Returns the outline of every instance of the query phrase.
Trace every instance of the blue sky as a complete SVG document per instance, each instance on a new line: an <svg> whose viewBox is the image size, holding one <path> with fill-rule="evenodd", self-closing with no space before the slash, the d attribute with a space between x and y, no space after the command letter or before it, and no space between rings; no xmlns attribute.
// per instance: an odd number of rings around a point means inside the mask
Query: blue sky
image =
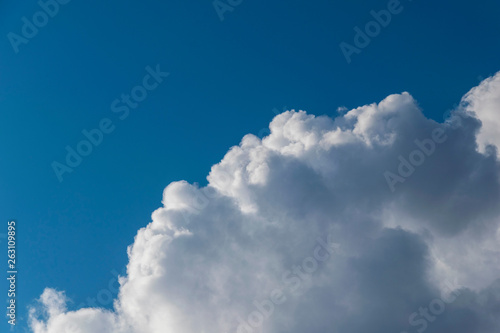
<svg viewBox="0 0 500 333"><path fill-rule="evenodd" d="M353 43L355 26L364 27L372 18L369 11L386 9L388 1L244 1L220 19L211 1L192 2L180 1L131 1L83 2L74 0L59 7L59 12L26 44L20 45L17 54L6 36L10 31L20 35L23 15L30 18L41 8L34 0L27 3L1 2L0 81L0 156L0 198L2 221L16 219L18 227L18 275L19 332L26 328L26 309L48 286L64 290L76 305L97 294L113 277L112 270L121 271L128 262L126 248L133 243L137 231L151 221L151 212L161 206L162 191L172 181L183 180L204 185L211 166L219 162L230 147L237 144L246 133L258 134L275 115L274 109L300 109L316 115L336 116L338 106L352 108L378 101L393 93L410 92L427 117L441 121L443 113L455 107L469 89L499 70L500 3L489 0L476 7L467 1L401 1L402 11L348 64L339 47L340 42ZM52 161L64 162L67 144L73 148L83 139L82 130L96 128L102 118L110 118L116 127L71 174L65 174L60 183L51 166ZM141 83L147 72L145 68L158 66L170 75L122 121L110 108L111 102ZM2 281L2 291L8 286Z"/></svg>

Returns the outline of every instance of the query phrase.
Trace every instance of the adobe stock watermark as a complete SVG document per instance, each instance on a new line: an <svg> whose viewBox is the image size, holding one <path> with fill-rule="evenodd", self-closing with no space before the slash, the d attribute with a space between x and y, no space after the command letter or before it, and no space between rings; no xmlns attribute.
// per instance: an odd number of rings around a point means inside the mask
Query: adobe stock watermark
<svg viewBox="0 0 500 333"><path fill-rule="evenodd" d="M96 297L87 297L86 301L81 303L77 307L78 309L88 307L92 307L94 308L107 306L111 304L119 292L119 277L126 274L126 268L123 268L121 273L118 273L114 268L110 272L112 276L109 280L105 288L101 289L96 295Z"/></svg>
<svg viewBox="0 0 500 333"><path fill-rule="evenodd" d="M445 142L448 137L442 128L437 128L432 131L431 137L420 141L417 138L414 142L417 147L409 155L407 159L400 155L399 155L398 159L400 163L397 169L397 174L390 171L385 171L383 175L392 193L395 191L395 185L398 183L404 183L408 177L410 177L415 171L417 166L421 166L425 161L429 157L437 150L437 145Z"/></svg>
<svg viewBox="0 0 500 333"><path fill-rule="evenodd" d="M220 20L220 21L224 21L225 17L224 16L226 12L233 12L235 8L242 4L243 0L214 0L212 3L215 10Z"/></svg>
<svg viewBox="0 0 500 333"><path fill-rule="evenodd" d="M36 12L32 15L31 20L24 15L21 19L22 23L20 34L12 32L7 33L7 37L16 55L19 51L19 46L23 44L28 44L29 41L38 35L40 29L46 26L51 18L53 18L59 13L60 5L67 5L72 0L39 0L38 4L41 10Z"/></svg>
<svg viewBox="0 0 500 333"><path fill-rule="evenodd" d="M329 234L326 241L320 237L316 239L318 244L314 250L313 255L305 258L300 265L294 265L291 269L284 272L281 277L281 287L274 289L269 293L269 297L261 301L255 300L253 302L255 310L248 314L246 320L240 317L237 318L239 324L235 333L244 333L261 332L260 328L273 314L276 306L284 304L287 300L286 292L291 295L297 293L303 282L310 279L317 270L321 264L328 260L338 249L340 245L333 242Z"/></svg>
<svg viewBox="0 0 500 333"><path fill-rule="evenodd" d="M63 175L66 173L72 173L82 162L84 157L88 156L93 152L94 148L99 146L103 142L105 134L110 134L115 130L116 126L110 118L105 117L100 120L97 127L89 130L83 129L81 132L84 139L81 140L73 147L69 145L65 146L66 152L65 164L58 161L52 161L51 166L59 182L63 182ZM150 65L145 68L147 73L143 78L141 84L135 86L131 89L130 94L121 94L120 98L113 100L110 107L112 112L118 114L119 120L125 120L129 115L131 109L135 109L148 97L148 93L156 89L170 73L160 71L159 63L154 70Z"/></svg>
<svg viewBox="0 0 500 333"><path fill-rule="evenodd" d="M397 15L401 13L404 8L400 1L401 0L389 0L387 4L387 9L383 9L379 11L371 10L370 15L375 19L366 23L363 29L355 25L354 29L355 35L353 41L354 46L344 41L339 44L339 46L348 64L352 63L352 57L354 54L358 54L370 44L373 38L377 37L381 33L382 29L387 27L391 23L393 15Z"/></svg>
<svg viewBox="0 0 500 333"><path fill-rule="evenodd" d="M417 312L412 313L409 317L408 320L410 326L415 327L418 333L422 333L428 328L429 324L435 321L439 315L443 314L446 309L446 304L450 304L454 302L459 296L461 294L460 290L461 286L454 286L450 283L446 282L445 296L431 300L427 307L420 307ZM410 333L405 331L400 332L403 333Z"/></svg>
<svg viewBox="0 0 500 333"><path fill-rule="evenodd" d="M8 323L13 326L15 326L17 321L16 314L17 301L16 296L17 288L17 272L18 274L16 259L16 220L12 220L7 223L8 236L7 259L7 279L9 287L7 294L8 298L7 303L9 304L7 307L7 313Z"/></svg>

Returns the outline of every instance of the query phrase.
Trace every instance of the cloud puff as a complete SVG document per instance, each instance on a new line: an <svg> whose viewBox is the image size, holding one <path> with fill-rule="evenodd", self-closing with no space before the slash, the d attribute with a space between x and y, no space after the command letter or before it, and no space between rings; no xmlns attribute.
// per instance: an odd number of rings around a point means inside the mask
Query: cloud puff
<svg viewBox="0 0 500 333"><path fill-rule="evenodd" d="M31 328L35 333L106 332L114 333L309 332L390 332L491 333L500 331L500 256L499 165L495 149L500 145L500 136L497 131L500 117L493 114L500 105L500 73L469 92L447 121L438 123L425 117L409 93L391 95L379 103L353 109L334 119L324 116L316 117L303 111L288 111L276 116L270 124L270 135L261 140L253 135L246 135L239 145L231 148L221 162L212 167L206 188L180 181L168 185L163 194L163 207L152 213L152 222L138 232L133 245L129 247L127 273L120 281L120 291L112 311L92 307L75 311L66 309L67 300L62 292L47 288L31 313Z"/></svg>
<svg viewBox="0 0 500 333"><path fill-rule="evenodd" d="M498 106L500 105L500 96L498 92L500 89L500 73L497 73L496 75L485 80L478 86L473 89L463 97L461 107L470 112L471 112L481 121L482 125L477 136L477 141L480 152L486 152L488 146L498 147L500 144L500 118Z"/></svg>

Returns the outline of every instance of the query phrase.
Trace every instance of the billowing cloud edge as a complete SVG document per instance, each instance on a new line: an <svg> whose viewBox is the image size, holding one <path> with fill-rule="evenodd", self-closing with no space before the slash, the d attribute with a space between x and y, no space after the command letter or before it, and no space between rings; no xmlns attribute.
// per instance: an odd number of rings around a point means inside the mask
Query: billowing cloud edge
<svg viewBox="0 0 500 333"><path fill-rule="evenodd" d="M140 230L128 250L127 274L120 279L120 290L112 311L99 308L67 309L68 300L63 292L48 287L30 312L30 327L34 333L87 332L138 333L175 332L314 332L337 331L360 332L460 332L486 333L499 331L500 285L499 173L497 155L500 138L497 110L500 105L500 74L496 74L468 92L446 121L440 123L425 117L409 93L390 95L382 101L353 109L334 119L291 110L276 116L270 124L270 135L262 139L247 134L239 145L231 148L221 162L212 167L206 188L182 181L172 183L163 190L163 207L152 213L152 222Z"/></svg>

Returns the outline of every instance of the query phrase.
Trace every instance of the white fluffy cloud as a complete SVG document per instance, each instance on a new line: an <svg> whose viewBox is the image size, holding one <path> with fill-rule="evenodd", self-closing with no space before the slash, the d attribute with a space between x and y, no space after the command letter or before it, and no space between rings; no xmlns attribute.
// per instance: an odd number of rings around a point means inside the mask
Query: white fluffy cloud
<svg viewBox="0 0 500 333"><path fill-rule="evenodd" d="M447 121L440 123L426 118L408 93L391 95L379 103L356 108L334 119L314 116L302 111L288 111L276 116L270 125L271 134L263 139L248 134L209 172L209 186L201 188L183 181L170 184L163 193L163 206L153 213L151 223L140 230L128 250L129 262L113 311L91 308L69 311L64 293L48 288L41 297L39 306L32 309L31 328L36 333L108 333L315 332L385 332L496 333L500 331L500 200L499 165L495 149L500 145L499 116L494 113L500 106L500 73L469 92Z"/></svg>
<svg viewBox="0 0 500 333"><path fill-rule="evenodd" d="M472 89L469 93L465 95L462 101L462 107L468 111L473 112L478 119L482 122L482 125L477 136L477 143L481 152L485 152L489 145L496 147L500 147L500 113L499 115L500 95L498 92L500 89L500 73L497 73L496 75L485 80L478 86Z"/></svg>

